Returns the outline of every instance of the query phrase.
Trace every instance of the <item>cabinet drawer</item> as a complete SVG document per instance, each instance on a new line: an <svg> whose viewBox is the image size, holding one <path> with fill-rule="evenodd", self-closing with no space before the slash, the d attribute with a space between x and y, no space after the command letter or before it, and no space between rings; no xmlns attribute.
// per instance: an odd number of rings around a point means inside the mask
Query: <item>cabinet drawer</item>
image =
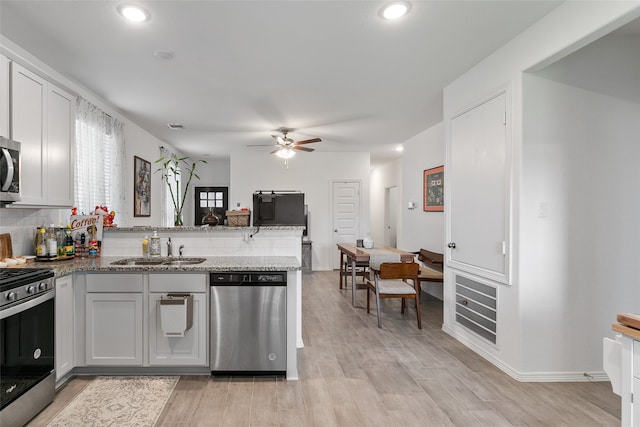
<svg viewBox="0 0 640 427"><path fill-rule="evenodd" d="M632 364L633 368L633 376L640 379L640 341L634 339L633 344L633 360Z"/></svg>
<svg viewBox="0 0 640 427"><path fill-rule="evenodd" d="M86 279L86 292L90 293L94 292L119 293L138 293L143 291L143 275L140 273L102 273L100 274L87 274Z"/></svg>
<svg viewBox="0 0 640 427"><path fill-rule="evenodd" d="M208 274L200 273L167 273L149 273L149 292L206 292L206 288L208 285Z"/></svg>

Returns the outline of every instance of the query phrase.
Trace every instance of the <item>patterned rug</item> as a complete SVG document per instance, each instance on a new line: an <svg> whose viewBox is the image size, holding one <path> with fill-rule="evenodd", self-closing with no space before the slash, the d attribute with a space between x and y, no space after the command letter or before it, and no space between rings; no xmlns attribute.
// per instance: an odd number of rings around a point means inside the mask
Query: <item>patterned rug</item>
<svg viewBox="0 0 640 427"><path fill-rule="evenodd" d="M154 426L179 379L177 376L168 377L162 376L115 376L113 377L98 377L93 381L60 412L56 416L47 426L53 427L88 426L112 427L134 426L138 427L149 426Z"/></svg>

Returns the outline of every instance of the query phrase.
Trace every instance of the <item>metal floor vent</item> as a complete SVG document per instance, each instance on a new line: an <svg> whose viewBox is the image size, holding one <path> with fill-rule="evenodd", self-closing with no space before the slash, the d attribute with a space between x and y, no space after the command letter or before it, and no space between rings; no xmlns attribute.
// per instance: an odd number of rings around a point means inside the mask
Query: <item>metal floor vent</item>
<svg viewBox="0 0 640 427"><path fill-rule="evenodd" d="M467 277L462 276L455 274L456 292L456 322L483 338L496 345L497 337L497 288L478 282Z"/></svg>

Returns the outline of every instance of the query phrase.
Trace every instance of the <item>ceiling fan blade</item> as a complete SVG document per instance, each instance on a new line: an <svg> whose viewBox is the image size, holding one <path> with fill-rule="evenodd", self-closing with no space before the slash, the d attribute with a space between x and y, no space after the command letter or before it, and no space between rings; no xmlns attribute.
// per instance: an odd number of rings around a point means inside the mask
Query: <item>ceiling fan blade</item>
<svg viewBox="0 0 640 427"><path fill-rule="evenodd" d="M311 148L296 146L291 147L296 150L304 151L307 152L311 152L315 150L316 149Z"/></svg>
<svg viewBox="0 0 640 427"><path fill-rule="evenodd" d="M268 154L272 154L276 153L282 149L279 148L275 150L274 150Z"/></svg>
<svg viewBox="0 0 640 427"><path fill-rule="evenodd" d="M246 147L255 147L268 146L272 147L275 145L273 144L248 144L250 145L246 145Z"/></svg>
<svg viewBox="0 0 640 427"><path fill-rule="evenodd" d="M295 144L297 145L313 143L317 142L321 142L321 139L319 138L312 138L314 139L305 140L296 142Z"/></svg>

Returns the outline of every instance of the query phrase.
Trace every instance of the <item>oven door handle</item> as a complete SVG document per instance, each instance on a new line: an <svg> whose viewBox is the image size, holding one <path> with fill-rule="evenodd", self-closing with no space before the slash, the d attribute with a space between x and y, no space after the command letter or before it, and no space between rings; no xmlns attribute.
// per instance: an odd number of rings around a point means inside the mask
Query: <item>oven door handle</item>
<svg viewBox="0 0 640 427"><path fill-rule="evenodd" d="M34 307L55 297L55 290L53 289L47 292L27 301L18 304L9 308L0 311L0 320L4 319L13 315L18 314Z"/></svg>
<svg viewBox="0 0 640 427"><path fill-rule="evenodd" d="M4 158L7 164L7 171L5 179L0 179L0 183L2 183L0 190L5 192L9 190L13 181L14 171L13 160L10 153L8 149L2 148L1 150L3 154L2 158Z"/></svg>

